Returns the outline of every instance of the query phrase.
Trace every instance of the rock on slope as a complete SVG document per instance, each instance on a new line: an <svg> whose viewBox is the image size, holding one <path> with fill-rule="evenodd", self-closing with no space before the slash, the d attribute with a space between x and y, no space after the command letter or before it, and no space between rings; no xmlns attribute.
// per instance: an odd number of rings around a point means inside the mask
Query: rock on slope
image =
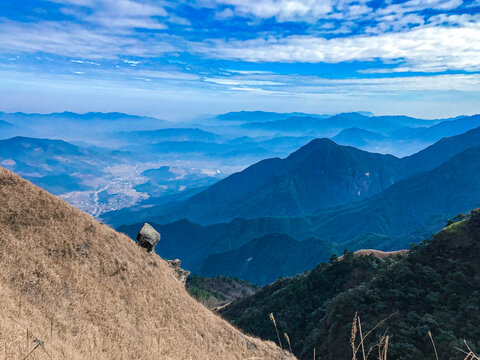
<svg viewBox="0 0 480 360"><path fill-rule="evenodd" d="M158 255L148 253L125 236L118 233L5 169L0 168L0 273L0 339L8 358L22 358L38 344L31 341L37 339L44 342L44 348L52 358L89 359L242 359L250 358L280 359L286 356L273 344L245 336L189 296L180 281L175 278L170 267ZM41 346L34 351L37 359L49 358Z"/></svg>

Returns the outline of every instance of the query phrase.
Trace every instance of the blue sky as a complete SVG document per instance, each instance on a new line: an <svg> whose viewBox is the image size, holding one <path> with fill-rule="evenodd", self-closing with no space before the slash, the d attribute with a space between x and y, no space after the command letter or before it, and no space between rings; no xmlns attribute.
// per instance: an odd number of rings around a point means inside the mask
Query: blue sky
<svg viewBox="0 0 480 360"><path fill-rule="evenodd" d="M379 114L407 114L430 118L480 113L480 0L371 0L183 0L177 1L161 0L3 0L0 6L0 110L33 112L70 111L120 111L158 116L170 120L183 120L202 114L241 110L301 111L321 113L366 110Z"/></svg>

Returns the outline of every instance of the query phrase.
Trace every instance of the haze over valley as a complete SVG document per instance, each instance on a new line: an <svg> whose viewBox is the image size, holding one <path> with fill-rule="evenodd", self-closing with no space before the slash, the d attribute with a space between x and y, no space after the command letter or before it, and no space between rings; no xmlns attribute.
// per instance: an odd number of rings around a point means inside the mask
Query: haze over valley
<svg viewBox="0 0 480 360"><path fill-rule="evenodd" d="M367 151L406 156L446 136L455 135L480 125L479 116L466 116L453 119L429 120L390 116L376 117L369 113L348 113L336 115L286 114L262 112L241 112L218 115L200 123L191 122L173 123L154 118L116 113L60 113L43 115L16 113L0 115L6 129L0 136L0 163L96 217L109 212L136 206L142 208L191 196L205 187L260 160L275 157L283 158L315 138L330 137L339 144L354 146Z"/></svg>

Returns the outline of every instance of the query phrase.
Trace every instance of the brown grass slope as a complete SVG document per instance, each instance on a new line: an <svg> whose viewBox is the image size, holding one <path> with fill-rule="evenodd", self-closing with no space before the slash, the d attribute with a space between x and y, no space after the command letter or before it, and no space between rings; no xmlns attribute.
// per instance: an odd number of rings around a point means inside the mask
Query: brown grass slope
<svg viewBox="0 0 480 360"><path fill-rule="evenodd" d="M389 251L389 252L372 249L362 249L354 252L354 257L367 256L372 255L378 258L385 259L391 256L393 256L404 255L408 253L408 250L403 250Z"/></svg>
<svg viewBox="0 0 480 360"><path fill-rule="evenodd" d="M167 264L155 254L148 254L129 239L28 182L0 167L0 359L22 359L37 345L32 341L36 338L43 341L46 352L39 346L27 359L112 359L280 359L285 356L274 344L245 336L189 296L181 283L175 278Z"/></svg>

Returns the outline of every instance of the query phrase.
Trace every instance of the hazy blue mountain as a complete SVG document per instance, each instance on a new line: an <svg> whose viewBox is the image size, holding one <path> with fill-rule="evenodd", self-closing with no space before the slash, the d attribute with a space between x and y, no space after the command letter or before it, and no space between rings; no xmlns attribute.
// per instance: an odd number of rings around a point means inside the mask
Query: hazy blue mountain
<svg viewBox="0 0 480 360"><path fill-rule="evenodd" d="M254 143L255 142L269 139L270 138L266 136L262 137L242 136L238 137L235 137L226 141L226 143L233 145L246 144Z"/></svg>
<svg viewBox="0 0 480 360"><path fill-rule="evenodd" d="M417 119L405 116L368 116L357 113L344 113L325 118L320 118L309 116L295 116L287 119L283 119L265 122L258 122L246 123L241 126L245 129L267 130L274 132L304 133L321 133L325 135L333 136L343 129L355 127L376 132L387 132L397 130L404 128L427 126L435 124L440 121Z"/></svg>
<svg viewBox="0 0 480 360"><path fill-rule="evenodd" d="M254 144L261 147L268 149L272 149L274 151L282 151L290 149L292 152L297 149L314 139L314 137L310 136L279 136L263 140L255 141ZM252 147L252 142L250 142L241 144L244 146L248 146L249 143Z"/></svg>
<svg viewBox="0 0 480 360"><path fill-rule="evenodd" d="M138 145L133 148L131 146L127 146L120 148L125 150L130 149L140 156L144 159L147 154L151 159L170 160L181 160L203 162L207 162L213 159L218 160L228 160L230 165L239 165L244 166L248 164L276 154L275 150L269 150L254 143L252 146L235 145L231 145L223 143L195 141L165 141L156 143L146 143L143 145Z"/></svg>
<svg viewBox="0 0 480 360"><path fill-rule="evenodd" d="M14 126L14 125L8 122L1 120L0 121L0 132L1 130L3 134L4 131L10 131Z"/></svg>
<svg viewBox="0 0 480 360"><path fill-rule="evenodd" d="M169 141L180 142L194 141L195 142L213 142L218 141L222 138L219 135L196 128L167 128L163 129L160 129L148 131L141 131L119 132L111 135L126 142L135 144L150 143L156 143Z"/></svg>
<svg viewBox="0 0 480 360"><path fill-rule="evenodd" d="M100 152L76 146L61 140L56 140L20 137L15 137L10 139L0 140L0 163L9 169L23 175L31 175L41 176L53 174L58 175L64 173L78 173L85 175L99 172L100 165L111 161L116 157L109 151Z"/></svg>
<svg viewBox="0 0 480 360"><path fill-rule="evenodd" d="M147 144L139 148L152 152L162 153L178 153L182 154L187 153L192 153L215 154L225 153L232 150L233 148L227 145L222 144L218 143L198 141L164 141L162 142Z"/></svg>
<svg viewBox="0 0 480 360"><path fill-rule="evenodd" d="M463 151L435 169L417 174L398 182L379 194L357 203L349 204L314 215L308 219L313 225L311 229L317 237L343 243L355 238L359 235L371 233L386 235L392 237L404 237L388 243L381 244L383 249L390 249L407 245L410 239L417 242L430 233L439 230L446 219L477 206L480 193L480 177L473 175L480 170L480 147L474 147Z"/></svg>
<svg viewBox="0 0 480 360"><path fill-rule="evenodd" d="M321 209L353 201L357 201L381 192L395 182L422 171L428 171L438 166L456 154L472 146L480 146L480 127L461 135L443 139L414 155L400 159L387 155L373 154L350 147L340 146L327 139L314 140L285 159L274 158L261 161L238 173L234 174L215 184L203 192L179 204L171 204L155 211L157 222L168 222L184 217L200 223L210 223L230 220L237 217L278 216L301 215L315 213ZM132 221L149 220L139 213L132 216Z"/></svg>
<svg viewBox="0 0 480 360"><path fill-rule="evenodd" d="M309 214L323 208L362 199L382 191L402 177L401 161L393 156L369 153L350 147L341 146L328 139L316 139L284 159L275 158L262 161L213 185L208 189L179 205L177 209L169 208L166 212L169 218L184 217L204 223L230 220L235 217L277 216Z"/></svg>
<svg viewBox="0 0 480 360"><path fill-rule="evenodd" d="M307 219L299 218L262 218L248 219L237 218L228 223L221 223L210 225L200 225L183 219L164 225L149 221L162 235L162 245L155 248L158 254L165 258L178 258L182 260L182 267L196 272L200 270L205 259L211 254L227 252L243 245L254 239L271 233L300 235L303 231L303 236L296 237L301 239L308 238L311 233L307 226ZM143 223L120 226L118 230L135 239Z"/></svg>
<svg viewBox="0 0 480 360"><path fill-rule="evenodd" d="M237 138L224 142L230 145L235 145L236 150L232 150L232 152L247 153L253 153L260 149L264 150L260 153L265 157L262 158L276 156L283 157L288 155L315 138L312 136L277 136L271 137L269 136L253 137L244 136L246 137Z"/></svg>
<svg viewBox="0 0 480 360"><path fill-rule="evenodd" d="M428 170L438 166L456 154L468 148L480 145L480 127L477 127L462 134L444 138L434 144L415 154L407 157L402 158L402 161L410 172L415 172L415 169L421 170Z"/></svg>
<svg viewBox="0 0 480 360"><path fill-rule="evenodd" d="M314 267L320 259L325 259L338 250L331 242L325 242L314 238L299 242L287 234L268 234L260 238L252 240L236 249L224 253L214 254L207 257L199 271L200 276L214 277L220 274L236 277L253 282L259 285L264 285L273 282L281 276L292 276L301 273Z"/></svg>
<svg viewBox="0 0 480 360"><path fill-rule="evenodd" d="M367 130L362 129L355 127L351 128L345 129L332 138L337 144L346 145L357 147L361 147L388 140L384 135Z"/></svg>
<svg viewBox="0 0 480 360"><path fill-rule="evenodd" d="M284 119L269 121L251 122L242 124L241 127L247 130L267 130L273 132L296 133L310 134L314 132L332 130L324 120L324 119L311 116L294 116Z"/></svg>
<svg viewBox="0 0 480 360"><path fill-rule="evenodd" d="M475 115L471 116L464 116L450 120L443 121L439 123L426 128L422 127L414 129L404 129L391 134L394 138L406 140L420 140L426 142L433 142L445 137L461 134L467 131L480 126L480 115Z"/></svg>
<svg viewBox="0 0 480 360"><path fill-rule="evenodd" d="M59 138L70 141L81 141L85 140L94 143L96 139L103 138L103 146L108 145L103 135L107 132L150 130L158 129L164 127L172 127L170 122L151 117L130 115L121 113L96 113L92 112L83 114L69 112L45 114L28 114L19 112L17 113L0 113L0 119L15 125L22 127L24 131L23 136L29 136L49 138Z"/></svg>
<svg viewBox="0 0 480 360"><path fill-rule="evenodd" d="M301 113L300 112L286 113L267 112L261 111L241 111L239 112L231 112L223 114L216 116L217 120L225 121L244 122L246 123L251 122L263 122L279 120L289 118L293 116L313 116L319 118L327 117L330 115L317 115Z"/></svg>
<svg viewBox="0 0 480 360"><path fill-rule="evenodd" d="M16 136L22 135L23 133L27 133L27 131L23 128L21 126L15 125L3 120L0 120L0 140L7 139ZM0 117L1 119L1 114Z"/></svg>
<svg viewBox="0 0 480 360"><path fill-rule="evenodd" d="M159 168L149 169L142 172L142 175L147 177L152 181L157 183L160 182L165 181L169 181L175 178L176 176L175 172L170 171L170 167L168 166L163 166Z"/></svg>
<svg viewBox="0 0 480 360"><path fill-rule="evenodd" d="M124 121L137 122L144 121L151 122L158 125L159 123L164 124L172 124L170 123L153 117L145 116L141 116L115 112L105 113L99 112L77 113L66 111L66 112L45 114L16 112L17 113L0 113L1 118L12 123L22 123L37 122L41 119L54 119L57 121L67 120L65 119L90 122L93 121L108 121L113 122Z"/></svg>
<svg viewBox="0 0 480 360"><path fill-rule="evenodd" d="M74 176L66 174L61 174L59 175L48 175L40 177L24 177L29 181L55 195L59 195L70 192L75 191L86 191L91 188L81 183L83 179L79 176Z"/></svg>
<svg viewBox="0 0 480 360"><path fill-rule="evenodd" d="M314 215L301 218L281 218L263 219L264 227L257 225L262 219L255 219L255 227L261 228L264 233L270 230L275 233L278 228L290 229L289 235L297 239L303 239L313 236L323 241L304 243L304 253L318 254L317 261L326 261L333 252L320 252L329 244L329 250L335 249L341 253L345 247L352 250L364 248L375 248L381 250L395 250L408 247L410 243L422 241L432 233L442 228L446 220L479 204L480 192L480 178L474 175L480 171L480 147L468 149L457 155L439 167L398 182L379 194L362 201L327 210ZM244 261L246 251L245 248L214 256L206 259L202 269L209 276L223 274L215 270L223 271L221 256L225 255L232 267L237 269ZM309 269L308 265L315 265L308 262L301 269L301 262L305 255L282 260L285 262L278 269L277 275L281 276L285 268L294 267L301 271ZM245 271L237 275L246 274L249 281L262 282L261 278L254 279L259 273ZM252 257L261 250L253 247L247 256ZM253 227L247 220L246 229ZM289 225L296 221L296 227ZM272 245L266 243L267 248Z"/></svg>

